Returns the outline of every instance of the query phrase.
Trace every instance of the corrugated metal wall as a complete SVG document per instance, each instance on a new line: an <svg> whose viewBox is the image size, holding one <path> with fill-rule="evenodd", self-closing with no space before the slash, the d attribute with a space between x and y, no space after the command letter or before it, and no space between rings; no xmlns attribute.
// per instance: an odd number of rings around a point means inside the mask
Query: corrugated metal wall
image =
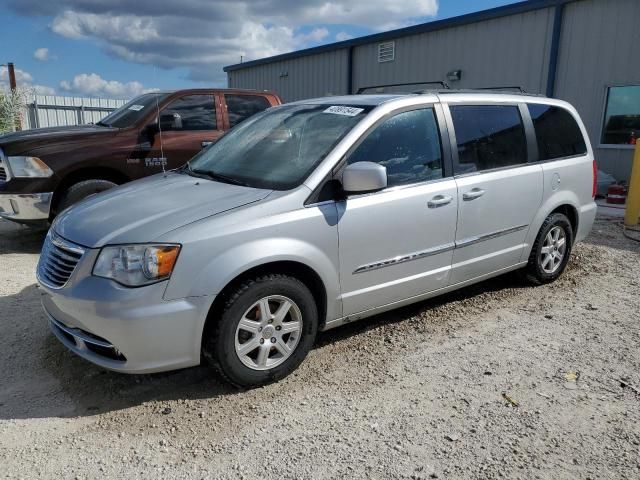
<svg viewBox="0 0 640 480"><path fill-rule="evenodd" d="M572 103L578 110L589 131L592 143L596 149L596 157L601 169L620 179L627 179L630 175L633 153L633 146L598 147L602 131L607 86L618 85L640 84L640 29L637 24L640 19L640 0L584 0L569 4L565 8L555 95Z"/></svg>
<svg viewBox="0 0 640 480"><path fill-rule="evenodd" d="M450 85L454 88L509 86L521 86L531 92L542 92L546 86L550 33L553 23L553 9L545 9L402 38L395 39L395 61L378 64L377 57L377 43L355 47L354 64L354 91L361 87L373 85L446 80L446 74L453 70L462 69L462 80Z"/></svg>
<svg viewBox="0 0 640 480"><path fill-rule="evenodd" d="M532 93L546 93L554 21L555 7L551 7L395 39L395 61L378 64L377 55L378 41L353 47L353 93L363 86L444 80L448 71L461 69L463 80L450 84L454 88L521 86ZM632 146L599 146L607 85L640 85L640 67L639 59L640 31L636 24L640 18L640 0L578 0L565 5L563 18L554 96L569 101L576 106L587 126L600 168L620 179L629 178L632 159ZM281 93L285 101L289 101L325 95L346 93L348 77L348 49L344 49L249 67L228 72L229 86L240 88L271 89Z"/></svg>
<svg viewBox="0 0 640 480"><path fill-rule="evenodd" d="M92 123L96 123L112 111L125 104L126 100L109 99L35 95L27 105L26 111L23 117L22 129L29 129L56 126L74 125Z"/></svg>
<svg viewBox="0 0 640 480"><path fill-rule="evenodd" d="M347 49L342 49L295 59L276 62L228 73L228 85L232 88L245 88L263 90L275 90L285 102L295 101L301 99L331 95L345 94L347 90L347 61L348 53Z"/></svg>

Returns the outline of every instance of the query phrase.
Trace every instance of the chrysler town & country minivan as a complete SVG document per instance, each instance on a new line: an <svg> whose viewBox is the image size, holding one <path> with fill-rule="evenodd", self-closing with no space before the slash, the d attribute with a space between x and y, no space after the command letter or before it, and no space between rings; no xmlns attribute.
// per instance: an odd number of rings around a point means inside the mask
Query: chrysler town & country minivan
<svg viewBox="0 0 640 480"><path fill-rule="evenodd" d="M250 118L177 170L142 179L89 198L59 215L47 236L37 272L51 329L63 344L78 355L105 368L128 373L161 371L197 365L204 359L230 383L247 388L281 379L301 363L314 343L316 333L518 269L537 284L554 281L565 269L574 244L587 236L597 211L594 201L595 170L592 150L584 127L575 109L565 102L530 95L448 91L408 95L372 95L321 98L274 107Z"/></svg>

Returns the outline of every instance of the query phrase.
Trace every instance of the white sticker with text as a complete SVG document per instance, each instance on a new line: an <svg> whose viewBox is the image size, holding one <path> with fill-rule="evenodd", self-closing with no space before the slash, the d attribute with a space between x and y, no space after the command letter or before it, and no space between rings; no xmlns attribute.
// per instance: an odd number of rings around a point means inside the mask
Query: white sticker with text
<svg viewBox="0 0 640 480"><path fill-rule="evenodd" d="M127 109L135 111L139 111L143 109L144 107L144 105L132 105Z"/></svg>
<svg viewBox="0 0 640 480"><path fill-rule="evenodd" d="M323 111L324 113L328 113L349 116L353 117L357 115L365 109L345 106L332 106Z"/></svg>

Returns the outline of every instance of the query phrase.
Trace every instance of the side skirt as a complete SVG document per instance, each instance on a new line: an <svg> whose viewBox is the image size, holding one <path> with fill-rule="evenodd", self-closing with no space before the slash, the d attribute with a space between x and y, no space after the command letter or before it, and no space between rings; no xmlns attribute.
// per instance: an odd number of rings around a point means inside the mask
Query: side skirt
<svg viewBox="0 0 640 480"><path fill-rule="evenodd" d="M520 263L462 282L435 290L422 294L367 310L348 316L332 320L327 322L322 330L325 331L356 321L381 313L441 295L469 285L477 283L513 271L517 270L527 265L528 262L520 262Z"/></svg>

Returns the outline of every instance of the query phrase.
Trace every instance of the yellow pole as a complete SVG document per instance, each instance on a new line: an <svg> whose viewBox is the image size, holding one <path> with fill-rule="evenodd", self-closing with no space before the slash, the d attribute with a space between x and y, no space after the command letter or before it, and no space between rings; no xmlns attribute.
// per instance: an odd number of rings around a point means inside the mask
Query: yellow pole
<svg viewBox="0 0 640 480"><path fill-rule="evenodd" d="M625 226L637 226L640 216L640 142L638 142L636 146L631 175L629 183L629 189L625 214Z"/></svg>

